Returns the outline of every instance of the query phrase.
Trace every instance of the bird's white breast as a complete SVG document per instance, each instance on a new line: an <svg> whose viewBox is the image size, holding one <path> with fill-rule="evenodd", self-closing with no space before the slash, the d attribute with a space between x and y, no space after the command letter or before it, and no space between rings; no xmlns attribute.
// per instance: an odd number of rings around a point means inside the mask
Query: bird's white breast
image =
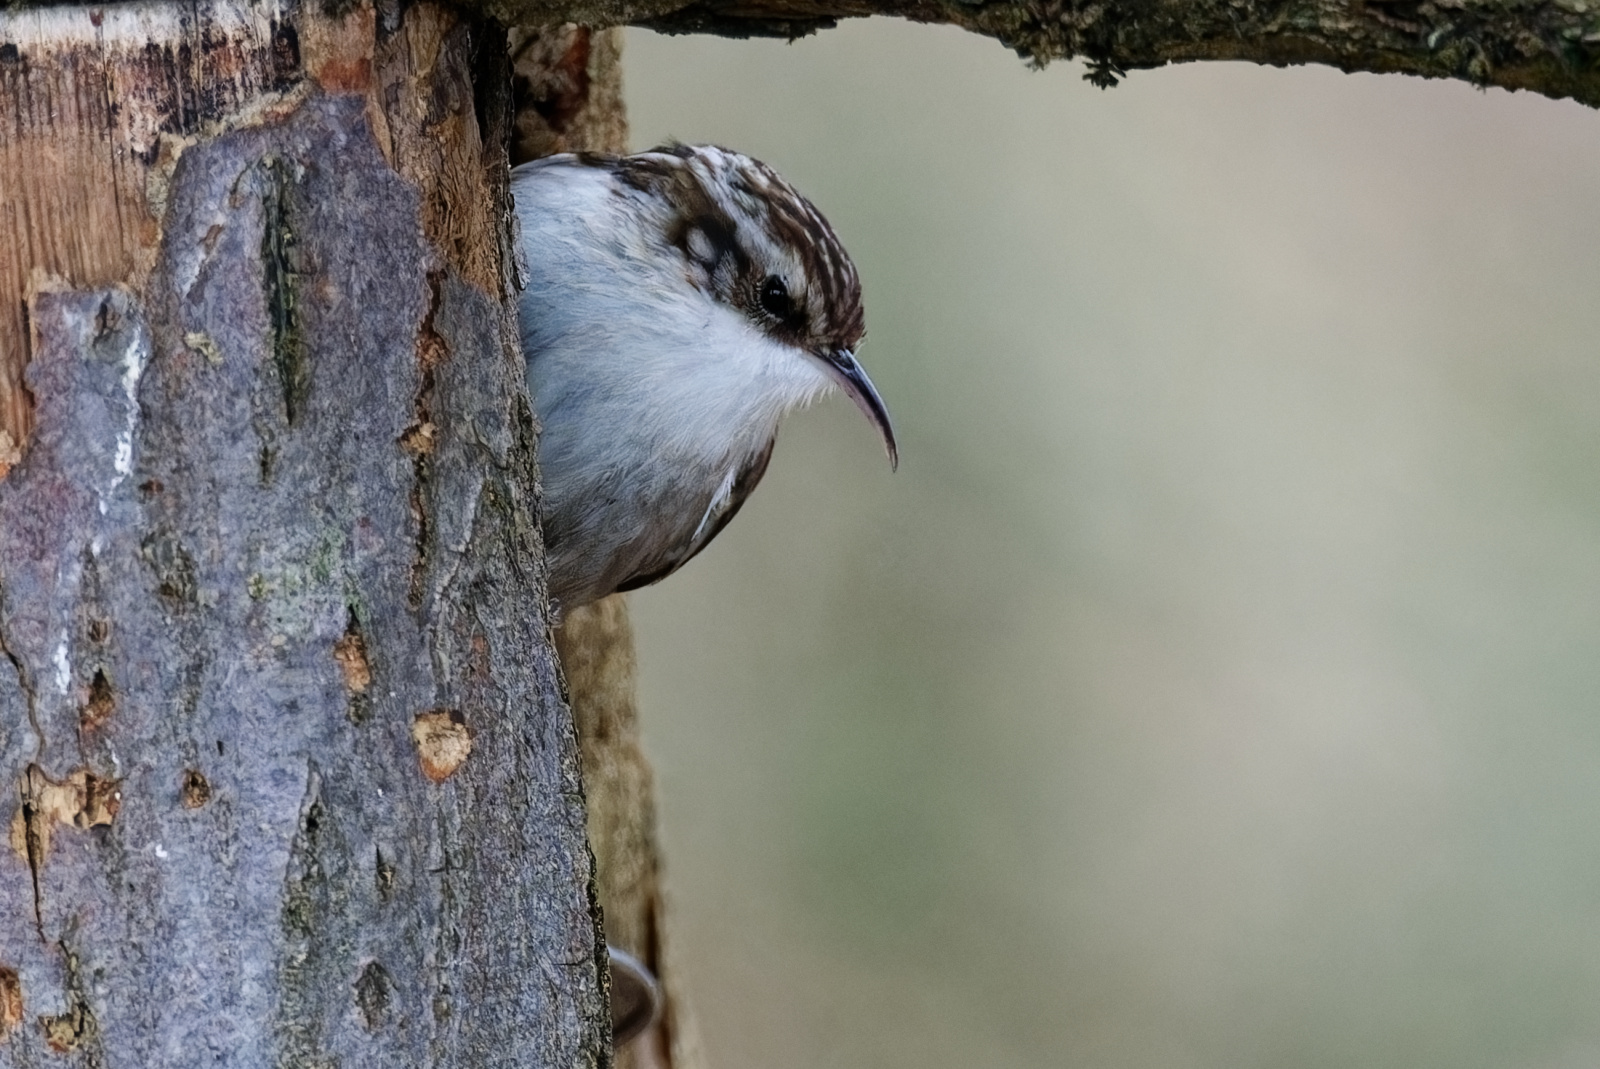
<svg viewBox="0 0 1600 1069"><path fill-rule="evenodd" d="M831 380L817 361L768 337L741 313L690 284L680 252L666 238L668 206L653 203L600 168L553 160L517 168L512 177L525 279L519 310L529 384L543 428L540 461L544 482L545 528L552 547L552 572L585 577L565 594L570 603L587 600L588 582L614 586L651 551L650 539L693 536L714 496L751 457L768 447L782 414L830 389Z"/></svg>

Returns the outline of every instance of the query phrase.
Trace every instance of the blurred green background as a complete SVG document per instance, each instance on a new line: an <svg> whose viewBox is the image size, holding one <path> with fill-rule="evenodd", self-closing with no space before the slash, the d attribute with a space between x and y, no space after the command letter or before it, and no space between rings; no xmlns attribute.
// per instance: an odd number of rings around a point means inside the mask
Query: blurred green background
<svg viewBox="0 0 1600 1069"><path fill-rule="evenodd" d="M1075 63L1032 73L999 45L952 31L874 20L792 45L629 34L625 66L636 146L672 137L736 146L777 166L829 214L864 276L870 335L862 356L895 412L905 462L893 477L867 423L839 397L790 421L763 488L713 548L671 581L637 595L647 744L658 767L677 943L714 1066L732 1067L1274 1067L1594 1069L1600 1045L1600 116L1569 103L1402 78L1214 64L1138 73L1109 93L1088 87Z"/></svg>

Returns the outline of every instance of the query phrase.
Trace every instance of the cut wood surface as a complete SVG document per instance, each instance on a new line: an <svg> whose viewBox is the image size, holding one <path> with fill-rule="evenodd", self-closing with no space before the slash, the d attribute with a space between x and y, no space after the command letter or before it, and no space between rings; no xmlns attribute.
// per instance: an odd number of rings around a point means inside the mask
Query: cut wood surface
<svg viewBox="0 0 1600 1069"><path fill-rule="evenodd" d="M536 512L535 438L512 315L504 149L511 120L504 32L442 6L356 7L339 16L283 5L208 3L0 13L0 399L15 464L0 484L0 770L9 848L0 852L0 1065L283 1066L597 1066L610 1061L578 752L550 641Z"/></svg>

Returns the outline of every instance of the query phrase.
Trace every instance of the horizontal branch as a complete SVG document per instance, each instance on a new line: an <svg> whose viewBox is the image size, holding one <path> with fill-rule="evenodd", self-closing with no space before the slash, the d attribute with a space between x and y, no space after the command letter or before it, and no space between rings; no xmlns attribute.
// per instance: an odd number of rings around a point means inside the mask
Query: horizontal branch
<svg viewBox="0 0 1600 1069"><path fill-rule="evenodd" d="M1348 72L1399 72L1530 91L1600 107L1600 0L456 0L454 6L480 8L509 25L546 26L567 22L596 27L638 24L664 32L799 38L836 25L839 19L883 15L956 26L994 38L1037 65L1068 58L1084 59L1089 81L1108 88L1129 71L1204 59L1239 60L1279 66L1321 62ZM0 78L21 59L15 43L0 40ZM61 0L9 0L8 9L55 6ZM160 9L160 2L139 0L133 6Z"/></svg>
<svg viewBox="0 0 1600 1069"><path fill-rule="evenodd" d="M686 0L487 0L497 16L513 22L570 21L593 25L636 24L666 32L797 38L835 25L839 19L880 14L956 26L995 38L1036 64L1076 57L1087 61L1089 81L1108 88L1128 71L1204 59L1240 60L1279 66L1320 62L1346 71L1397 72L1519 89L1600 106L1600 0Z"/></svg>

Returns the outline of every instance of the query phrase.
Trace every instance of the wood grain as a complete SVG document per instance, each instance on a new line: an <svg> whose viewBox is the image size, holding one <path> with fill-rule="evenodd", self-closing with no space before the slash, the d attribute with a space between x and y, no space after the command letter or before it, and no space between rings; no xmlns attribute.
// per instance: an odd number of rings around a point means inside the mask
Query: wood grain
<svg viewBox="0 0 1600 1069"><path fill-rule="evenodd" d="M19 459L34 422L23 372L35 341L29 328L28 304L39 290L95 288L118 283L137 289L152 267L160 234L157 222L162 178L189 139L294 86L301 78L298 47L276 7L218 2L197 19L176 5L138 4L91 9L73 6L8 12L0 23L0 257L0 476Z"/></svg>

